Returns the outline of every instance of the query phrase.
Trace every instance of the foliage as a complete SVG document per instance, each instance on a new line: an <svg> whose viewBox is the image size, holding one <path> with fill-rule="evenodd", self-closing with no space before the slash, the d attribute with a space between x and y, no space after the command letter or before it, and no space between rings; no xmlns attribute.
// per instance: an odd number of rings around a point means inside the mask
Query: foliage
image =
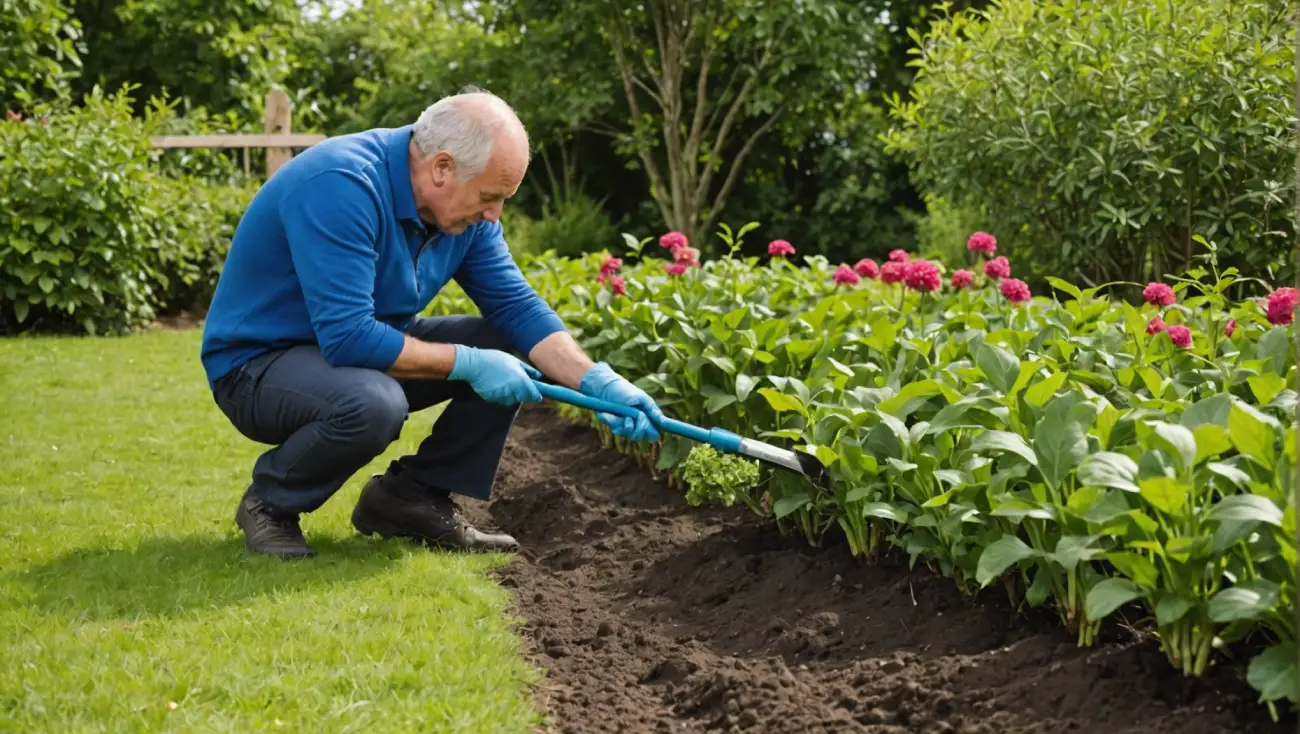
<svg viewBox="0 0 1300 734"><path fill-rule="evenodd" d="M1083 646L1093 644L1103 621L1132 609L1153 624L1171 662L1190 676L1203 673L1218 644L1256 650L1248 677L1268 703L1296 696L1294 662L1284 656L1295 642L1295 509L1291 504L1297 376L1289 326L1272 323L1260 300L1271 287L1217 263L1218 247L1205 241L1203 262L1170 283L1169 305L1133 305L1124 299L1126 285L1082 289L1053 278L1061 297L1013 304L1003 295L1017 288L977 272L969 288L952 288L950 268L936 293L865 277L820 257L718 258L671 276L656 241L630 239L621 271L623 296L596 276L606 261L599 254L572 261L541 256L524 262L526 274L594 357L607 361L649 392L672 417L807 451L828 465L835 482L828 492L791 473L766 469L747 507L818 546L834 528L842 532L854 554L866 560L894 548L950 577L968 594L998 582L1018 606L1051 607ZM609 443L677 481L702 475L680 437L635 446L594 425ZM463 297L438 297L435 313L464 311ZM590 422L591 415L562 405L561 413ZM1247 291L1245 300L1229 300L1228 289Z"/></svg>
<svg viewBox="0 0 1300 734"><path fill-rule="evenodd" d="M709 502L716 502L728 507L733 506L738 499L755 511L759 511L750 494L750 489L759 483L760 472L757 462L730 454L723 454L707 444L694 446L681 465L681 475L689 487L685 497L689 503L696 506Z"/></svg>
<svg viewBox="0 0 1300 734"><path fill-rule="evenodd" d="M1269 271L1296 231L1291 214L1293 156L1278 154L1289 149L1295 72L1287 2L1280 0L1172 0L1168 2L1000 0L986 11L956 14L938 21L919 42L918 74L908 101L895 100L896 128L890 137L893 148L911 156L918 185L959 205L984 205L1011 251L1034 266L1033 279L1054 275L1094 282L1124 277L1159 277L1191 267L1197 232L1220 242L1224 263L1258 273Z"/></svg>
<svg viewBox="0 0 1300 734"><path fill-rule="evenodd" d="M148 138L154 120L166 120L169 109L156 106L150 119L133 118L127 89L110 96L96 90L79 106L52 105L37 107L38 117L0 123L0 245L0 288L4 304L0 324L5 331L37 324L54 329L72 323L91 333L120 331L153 318L162 309L198 298L217 267L249 192L243 188L210 189L194 178L176 179L158 174Z"/></svg>
<svg viewBox="0 0 1300 734"><path fill-rule="evenodd" d="M81 41L82 29L77 20L70 16L66 3L61 0L0 0L0 109L22 111L36 102L66 92L68 80L78 73L84 46Z"/></svg>

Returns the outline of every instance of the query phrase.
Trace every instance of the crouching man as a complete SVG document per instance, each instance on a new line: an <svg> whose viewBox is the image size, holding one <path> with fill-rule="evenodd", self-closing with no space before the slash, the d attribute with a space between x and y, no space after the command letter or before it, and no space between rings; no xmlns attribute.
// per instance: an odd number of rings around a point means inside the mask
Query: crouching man
<svg viewBox="0 0 1300 734"><path fill-rule="evenodd" d="M519 188L530 158L526 130L507 104L487 93L471 92L442 99L425 110L414 124L332 138L294 157L260 188L237 228L204 327L201 358L217 406L246 438L271 446L256 461L235 516L251 550L283 557L313 556L299 526L299 516L319 508L352 476L395 441L409 413L450 401L414 454L403 456L365 485L351 519L359 533L406 538L463 550L515 550L515 538L476 530L462 519L451 494L488 500L510 426L521 404L542 399L532 379L544 377L594 397L638 407L640 418L600 416L620 437L656 440L654 401L604 363L594 364L565 329L557 315L527 283L510 255L499 223L504 202ZM482 317L425 318L418 315L452 278L477 305Z"/></svg>

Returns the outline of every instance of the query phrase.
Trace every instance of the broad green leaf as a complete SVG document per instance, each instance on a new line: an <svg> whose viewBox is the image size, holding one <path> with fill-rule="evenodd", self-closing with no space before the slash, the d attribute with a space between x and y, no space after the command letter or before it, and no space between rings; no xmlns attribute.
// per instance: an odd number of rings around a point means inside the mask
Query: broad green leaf
<svg viewBox="0 0 1300 734"><path fill-rule="evenodd" d="M1013 535L1005 535L984 549L980 556L977 566L976 579L981 586L986 586L1001 575L1011 566L1021 561L1039 555L1035 550Z"/></svg>
<svg viewBox="0 0 1300 734"><path fill-rule="evenodd" d="M1215 424L1204 424L1195 428L1193 433L1196 446L1196 455L1195 462L1198 466L1204 461L1232 450L1233 446L1226 428Z"/></svg>
<svg viewBox="0 0 1300 734"><path fill-rule="evenodd" d="M1067 377L1066 373L1058 372L1029 387L1024 393L1024 399L1032 405L1040 407L1053 397L1056 392L1064 383Z"/></svg>
<svg viewBox="0 0 1300 734"><path fill-rule="evenodd" d="M718 394L710 397L706 402L706 410L708 414L713 414L726 407L737 402L737 396L728 394Z"/></svg>
<svg viewBox="0 0 1300 734"><path fill-rule="evenodd" d="M1292 348L1291 337L1291 329L1286 326L1276 326L1263 334L1257 343L1256 358L1267 361L1273 373L1282 373L1285 368L1285 364Z"/></svg>
<svg viewBox="0 0 1300 734"><path fill-rule="evenodd" d="M1142 497L1155 508L1166 514L1179 516L1184 513L1188 492L1188 486L1177 480L1169 477L1159 476L1140 481L1140 492Z"/></svg>
<svg viewBox="0 0 1300 734"><path fill-rule="evenodd" d="M1297 673L1297 657L1296 644L1292 642L1283 642L1269 648L1252 660L1247 669L1247 682L1258 691L1262 700L1273 701L1285 698L1297 703L1300 698L1300 677Z"/></svg>
<svg viewBox="0 0 1300 734"><path fill-rule="evenodd" d="M1212 472L1227 479L1238 487L1247 487L1251 481L1250 475L1235 466L1221 462L1210 462L1205 467Z"/></svg>
<svg viewBox="0 0 1300 734"><path fill-rule="evenodd" d="M898 522L907 522L909 514L904 510L896 506L881 502L870 502L863 505L862 514L866 517L876 517L891 520Z"/></svg>
<svg viewBox="0 0 1300 734"><path fill-rule="evenodd" d="M1226 496L1208 510L1207 519L1219 521L1253 521L1266 523L1278 527L1282 527L1283 511L1270 500L1262 496L1250 494Z"/></svg>
<svg viewBox="0 0 1300 734"><path fill-rule="evenodd" d="M779 412L794 412L803 413L805 409L803 404L799 401L797 397L785 394L775 389L763 387L758 389L758 392L766 398L770 406L775 410Z"/></svg>
<svg viewBox="0 0 1300 734"><path fill-rule="evenodd" d="M1020 372L1020 362L1014 355L1000 347L981 342L974 348L974 355L976 364L992 385L1005 395L1010 394Z"/></svg>
<svg viewBox="0 0 1300 734"><path fill-rule="evenodd" d="M1167 593L1162 596L1156 605L1155 613L1158 627L1166 627L1180 621L1194 606L1194 602L1180 593Z"/></svg>
<svg viewBox="0 0 1300 734"><path fill-rule="evenodd" d="M1034 579L1026 593L1026 600L1031 607L1038 607L1047 599L1051 592L1051 581L1056 572L1045 563L1036 567Z"/></svg>
<svg viewBox="0 0 1300 734"><path fill-rule="evenodd" d="M1068 572L1073 570L1079 562L1092 559L1105 553L1102 549L1094 547L1097 536L1067 536L1060 537L1052 557Z"/></svg>
<svg viewBox="0 0 1300 734"><path fill-rule="evenodd" d="M1056 288L1072 295L1075 299L1082 300L1083 296L1082 292L1075 286L1060 278L1053 276L1046 276L1047 282Z"/></svg>
<svg viewBox="0 0 1300 734"><path fill-rule="evenodd" d="M1236 585L1218 592L1207 604L1207 613L1210 619L1216 622L1227 623L1243 620L1257 620L1277 604L1279 596L1279 588L1277 584L1269 580L1257 578Z"/></svg>
<svg viewBox="0 0 1300 734"><path fill-rule="evenodd" d="M1256 399L1258 405L1267 405L1287 384L1284 378L1276 374L1269 373L1261 375L1255 375L1247 378L1247 382Z"/></svg>
<svg viewBox="0 0 1300 734"><path fill-rule="evenodd" d="M1182 425L1193 430L1205 424L1212 424L1227 428L1229 412L1232 406L1232 396L1227 393L1218 393L1190 405L1183 412L1180 419Z"/></svg>
<svg viewBox="0 0 1300 734"><path fill-rule="evenodd" d="M1038 466L1038 459L1034 451L1019 434L1005 431L986 431L971 440L971 449L980 452L994 450L1006 451L1017 454L1033 465Z"/></svg>
<svg viewBox="0 0 1300 734"><path fill-rule="evenodd" d="M811 500L805 493L780 498L773 507L773 511L775 518L779 519L794 513L804 507L811 504Z"/></svg>
<svg viewBox="0 0 1300 734"><path fill-rule="evenodd" d="M1055 508L1048 504L1031 502L1018 497L1008 497L995 503L995 505L990 514L999 517L1021 518L1028 517L1047 520L1055 520L1057 516Z"/></svg>
<svg viewBox="0 0 1300 734"><path fill-rule="evenodd" d="M745 374L738 374L736 377L736 395L737 399L743 402L747 399L754 388L757 384L757 379Z"/></svg>
<svg viewBox="0 0 1300 734"><path fill-rule="evenodd" d="M1089 621L1100 621L1128 602L1142 597L1146 594L1129 579L1109 578L1098 583L1089 590L1085 602L1085 614Z"/></svg>
<svg viewBox="0 0 1300 734"><path fill-rule="evenodd" d="M1147 557L1134 552L1125 551L1109 553L1105 557L1119 572L1141 586L1150 589L1156 589L1159 585L1159 572L1154 563Z"/></svg>
<svg viewBox="0 0 1300 734"><path fill-rule="evenodd" d="M1102 449L1107 449L1110 445L1110 438L1114 428L1120 417L1120 413L1111 405L1107 404L1099 413L1093 427L1092 432L1098 439Z"/></svg>
<svg viewBox="0 0 1300 734"><path fill-rule="evenodd" d="M1243 402L1237 400L1232 406L1228 420L1228 427L1231 440L1239 452L1255 459L1266 469L1274 469L1274 420Z"/></svg>
<svg viewBox="0 0 1300 734"><path fill-rule="evenodd" d="M1184 471L1190 471L1195 465L1197 449L1193 432L1184 426L1157 421L1146 423L1153 430L1153 435L1151 441L1152 445L1161 448L1177 461Z"/></svg>
<svg viewBox="0 0 1300 734"><path fill-rule="evenodd" d="M1086 485L1114 488L1130 492L1138 492L1139 488L1136 482L1138 467L1136 463L1126 455L1113 452L1099 452L1089 456L1080 463L1077 474L1079 481Z"/></svg>
<svg viewBox="0 0 1300 734"><path fill-rule="evenodd" d="M909 383L902 388L897 395L880 403L876 406L879 411L890 414L896 417L904 417L925 403L931 397L940 393L939 383L932 379Z"/></svg>
<svg viewBox="0 0 1300 734"><path fill-rule="evenodd" d="M1053 401L1042 418L1035 427L1033 448L1038 460L1038 465L1048 483L1054 487L1058 487L1068 475L1088 454L1087 430L1096 410L1087 404L1078 404L1072 394ZM1082 408L1082 411L1076 412L1076 408Z"/></svg>

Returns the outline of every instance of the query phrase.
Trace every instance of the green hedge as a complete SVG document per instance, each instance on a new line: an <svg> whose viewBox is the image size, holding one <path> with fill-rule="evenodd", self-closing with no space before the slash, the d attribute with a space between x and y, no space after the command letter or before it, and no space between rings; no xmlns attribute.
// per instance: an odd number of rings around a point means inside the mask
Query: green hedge
<svg viewBox="0 0 1300 734"><path fill-rule="evenodd" d="M0 331L82 329L91 333L122 332L154 318L157 314L201 301L212 285L236 222L253 191L245 186L213 186L198 178L161 175L149 139L152 128L168 118L165 108L145 118L133 117L126 89L110 97L96 90L78 107L57 106L35 109L34 116L0 123L0 291L5 306L0 310Z"/></svg>
<svg viewBox="0 0 1300 734"><path fill-rule="evenodd" d="M1290 146L1295 75L1294 42L1287 0L1172 0L1155 4L1121 0L1000 0L985 11L957 14L938 22L919 43L918 75L909 101L897 103L891 142L911 157L919 185L957 205L977 208L1000 227L994 233L1003 249L1034 265L1033 280L1052 275L1093 281L1156 278L1190 268L1197 253L1196 234L1219 243L1221 265L1278 276L1294 231L1292 212L1295 151Z"/></svg>

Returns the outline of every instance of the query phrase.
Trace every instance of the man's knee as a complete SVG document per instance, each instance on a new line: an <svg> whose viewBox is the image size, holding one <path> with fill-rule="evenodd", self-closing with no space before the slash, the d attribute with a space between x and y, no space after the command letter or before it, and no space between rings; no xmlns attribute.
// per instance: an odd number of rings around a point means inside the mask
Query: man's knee
<svg viewBox="0 0 1300 734"><path fill-rule="evenodd" d="M360 380L341 402L331 421L337 429L353 438L368 450L379 453L398 437L409 412L408 402L404 392L397 381L386 375L376 373L373 377Z"/></svg>

